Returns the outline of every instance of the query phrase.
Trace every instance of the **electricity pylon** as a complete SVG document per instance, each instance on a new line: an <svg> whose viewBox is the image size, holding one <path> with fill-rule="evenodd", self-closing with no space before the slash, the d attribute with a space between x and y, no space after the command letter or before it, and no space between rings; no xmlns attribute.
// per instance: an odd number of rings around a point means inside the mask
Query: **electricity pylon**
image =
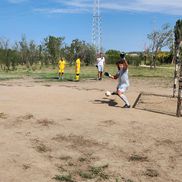
<svg viewBox="0 0 182 182"><path fill-rule="evenodd" d="M93 44L95 48L97 53L101 52L102 43L101 34L101 21L100 6L100 0L94 0L93 15L93 20L92 35L92 44Z"/></svg>

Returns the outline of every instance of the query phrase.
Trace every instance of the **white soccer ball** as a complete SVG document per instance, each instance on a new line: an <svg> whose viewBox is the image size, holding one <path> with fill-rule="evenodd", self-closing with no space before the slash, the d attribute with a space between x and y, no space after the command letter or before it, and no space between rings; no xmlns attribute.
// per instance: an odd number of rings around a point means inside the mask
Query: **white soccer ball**
<svg viewBox="0 0 182 182"><path fill-rule="evenodd" d="M108 98L111 94L111 92L110 91L106 91L105 94Z"/></svg>

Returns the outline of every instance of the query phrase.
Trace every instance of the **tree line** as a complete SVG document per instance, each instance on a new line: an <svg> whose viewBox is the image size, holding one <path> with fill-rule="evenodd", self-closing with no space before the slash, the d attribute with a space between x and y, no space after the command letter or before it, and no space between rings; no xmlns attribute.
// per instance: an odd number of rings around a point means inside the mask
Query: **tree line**
<svg viewBox="0 0 182 182"><path fill-rule="evenodd" d="M78 39L73 40L69 46L64 43L65 38L61 37L49 36L43 39L42 43L38 45L32 40L28 42L25 35L23 35L20 41L14 43L14 45L10 45L10 41L5 38L0 38L0 68L6 70L16 70L17 66L22 65L26 66L27 69L31 69L35 65L40 65L40 69L44 66L52 65L53 68L55 68L60 57L64 57L68 64L72 65L74 63L76 55L80 57L83 65L93 65L96 61L96 49L90 44L85 42ZM169 24L163 24L160 30L154 30L146 36L150 42L148 46L146 46L144 50L140 52L132 52L125 54L130 64L137 66L141 64L141 63L150 65L150 66L155 68L157 64L161 64L165 63L167 64L172 62L175 50L174 41L174 33L176 30L175 26L173 29ZM108 64L113 64L118 60L120 56L120 51L111 49L106 51L105 56ZM167 47L169 51L162 51L163 47ZM182 22L182 20L177 20L178 24Z"/></svg>
<svg viewBox="0 0 182 182"><path fill-rule="evenodd" d="M10 41L9 40L5 38L1 38L0 41L0 65L1 69L6 70L16 70L18 65L26 66L27 69L31 69L34 65L40 65L40 69L44 66L52 65L54 69L55 68L60 57L64 57L66 60L68 64L72 65L74 62L76 56L77 56L81 57L82 61L82 63L86 65L93 64L95 60L96 54L95 48L91 45L83 41L76 39L72 41L70 45L66 45L64 42L65 38L61 37L49 36L45 38L44 39L41 44L37 45L34 40L28 41L27 40L25 35L23 35L20 41L14 43L14 45L10 45Z"/></svg>

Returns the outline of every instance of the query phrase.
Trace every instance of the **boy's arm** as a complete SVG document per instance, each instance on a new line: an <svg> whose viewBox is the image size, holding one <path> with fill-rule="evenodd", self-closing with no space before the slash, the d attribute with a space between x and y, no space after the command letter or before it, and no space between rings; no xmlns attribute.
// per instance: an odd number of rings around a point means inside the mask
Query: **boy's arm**
<svg viewBox="0 0 182 182"><path fill-rule="evenodd" d="M118 78L118 74L114 75L112 75L107 72L105 72L104 75L108 77L113 79L117 79Z"/></svg>
<svg viewBox="0 0 182 182"><path fill-rule="evenodd" d="M128 63L126 59L125 60L125 69L129 68L128 67Z"/></svg>

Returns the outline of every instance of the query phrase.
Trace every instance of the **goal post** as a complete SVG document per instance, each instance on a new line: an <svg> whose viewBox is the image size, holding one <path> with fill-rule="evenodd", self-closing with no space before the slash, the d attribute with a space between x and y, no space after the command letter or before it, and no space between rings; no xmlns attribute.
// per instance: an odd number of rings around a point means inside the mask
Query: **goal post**
<svg viewBox="0 0 182 182"><path fill-rule="evenodd" d="M176 82L177 79L178 88L177 97L177 105L176 116L178 117L182 116L182 20L177 20L176 24L174 28L175 44L175 55L176 59L175 63L177 66L175 82Z"/></svg>
<svg viewBox="0 0 182 182"><path fill-rule="evenodd" d="M182 40L179 45L179 71L178 86L178 90L177 105L177 109L176 114L178 117L182 116Z"/></svg>

